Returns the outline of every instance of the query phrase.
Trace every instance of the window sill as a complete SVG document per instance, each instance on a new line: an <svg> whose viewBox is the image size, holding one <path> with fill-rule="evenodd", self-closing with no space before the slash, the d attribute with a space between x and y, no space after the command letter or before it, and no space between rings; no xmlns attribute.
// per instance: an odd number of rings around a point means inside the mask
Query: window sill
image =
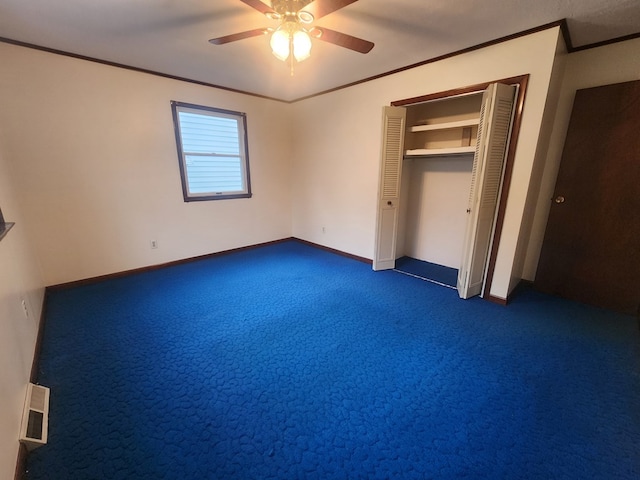
<svg viewBox="0 0 640 480"><path fill-rule="evenodd" d="M1 241L8 232L15 224L14 222L7 222L0 224L0 239Z"/></svg>

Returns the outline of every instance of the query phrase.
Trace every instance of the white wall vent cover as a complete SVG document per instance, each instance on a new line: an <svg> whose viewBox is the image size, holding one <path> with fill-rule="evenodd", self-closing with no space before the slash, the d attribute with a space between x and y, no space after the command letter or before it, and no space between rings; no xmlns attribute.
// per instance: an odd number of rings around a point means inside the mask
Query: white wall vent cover
<svg viewBox="0 0 640 480"><path fill-rule="evenodd" d="M27 389L20 432L20 441L26 445L29 451L47 443L48 431L48 421L50 388L29 383Z"/></svg>

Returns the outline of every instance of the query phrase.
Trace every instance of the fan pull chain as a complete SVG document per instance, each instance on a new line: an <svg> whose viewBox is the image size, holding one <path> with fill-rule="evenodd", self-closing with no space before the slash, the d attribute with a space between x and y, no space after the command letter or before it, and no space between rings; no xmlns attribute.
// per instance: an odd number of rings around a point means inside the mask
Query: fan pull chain
<svg viewBox="0 0 640 480"><path fill-rule="evenodd" d="M290 76L294 76L294 52L293 37L291 34L289 37L289 42L290 46L289 50L290 54L289 53L290 67Z"/></svg>

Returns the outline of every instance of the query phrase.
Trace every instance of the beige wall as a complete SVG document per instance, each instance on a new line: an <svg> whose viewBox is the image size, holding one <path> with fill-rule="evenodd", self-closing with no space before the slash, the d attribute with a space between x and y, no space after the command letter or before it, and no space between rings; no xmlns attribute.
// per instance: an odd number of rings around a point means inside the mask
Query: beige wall
<svg viewBox="0 0 640 480"><path fill-rule="evenodd" d="M640 38L569 54L566 61L561 90L558 98L550 144L545 166L534 220L523 270L523 278L534 280L554 188L576 90L640 79Z"/></svg>
<svg viewBox="0 0 640 480"><path fill-rule="evenodd" d="M550 81L549 91L543 113L542 125L538 139L538 145L531 174L531 180L527 194L523 216L510 283L509 290L512 291L522 279L533 280L524 273L524 265L530 244L531 236L540 194L541 182L545 166L546 159L550 146L550 140L553 133L554 120L557 104L561 89L567 56L565 41L561 38L558 44Z"/></svg>
<svg viewBox="0 0 640 480"><path fill-rule="evenodd" d="M26 234L26 221L19 208L11 180L10 168L0 138L0 205L6 220L17 223L0 242L0 479L12 479L16 464L19 431L23 404L30 373L43 299L43 280ZM23 311L22 300L27 305L28 317Z"/></svg>
<svg viewBox="0 0 640 480"><path fill-rule="evenodd" d="M403 250L397 253L414 258L457 269L460 267L467 220L468 216L466 212L468 205L473 165L473 154L466 155L405 160L403 166L403 191L406 185L406 196L401 200L407 211L400 228L404 236L404 241L399 241L397 246Z"/></svg>
<svg viewBox="0 0 640 480"><path fill-rule="evenodd" d="M367 258L373 258L380 148L382 107L393 101L524 74L531 74L514 167L502 238L499 249L491 294L504 299L509 292L519 235L547 94L559 36L559 28L553 28L524 37L416 68L328 94L295 103L292 110L294 134L293 167L293 234L297 237Z"/></svg>
<svg viewBox="0 0 640 480"><path fill-rule="evenodd" d="M24 209L47 286L191 257L291 236L291 192L288 111L287 104L187 83L10 45L2 44L3 74L0 80L0 127L3 131L6 155L14 167L15 190ZM182 196L170 100L213 106L247 113L251 178L253 198L184 203ZM150 240L158 241L158 249L150 249Z"/></svg>

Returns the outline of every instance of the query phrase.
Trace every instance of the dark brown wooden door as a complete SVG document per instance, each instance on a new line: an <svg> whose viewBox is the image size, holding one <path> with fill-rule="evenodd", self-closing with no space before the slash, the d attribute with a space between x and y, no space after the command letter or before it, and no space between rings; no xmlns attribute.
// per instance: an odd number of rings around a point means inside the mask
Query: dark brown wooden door
<svg viewBox="0 0 640 480"><path fill-rule="evenodd" d="M640 304L640 80L577 91L545 235L535 283L540 290L575 300L636 315Z"/></svg>

